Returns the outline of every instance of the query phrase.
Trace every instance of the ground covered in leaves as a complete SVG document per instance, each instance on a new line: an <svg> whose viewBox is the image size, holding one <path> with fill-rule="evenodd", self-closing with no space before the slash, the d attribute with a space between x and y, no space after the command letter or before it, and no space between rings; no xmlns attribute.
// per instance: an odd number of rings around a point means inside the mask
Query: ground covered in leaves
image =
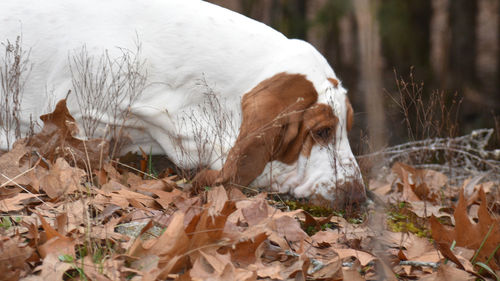
<svg viewBox="0 0 500 281"><path fill-rule="evenodd" d="M41 117L45 124L42 131L29 139L19 140L11 151L0 156L0 210L2 214L0 229L0 280L293 280L500 280L500 198L499 183L472 178L457 186L451 186L446 175L430 170L421 170L396 162L388 175L369 181L370 203L355 216L326 209L318 209L283 201L266 193L246 194L237 189L228 190L221 186L211 187L196 195L183 190L190 184L175 174L154 178L107 159L101 151L107 151L107 143L101 140L81 141L73 137L76 127L63 102L59 103L54 113Z"/></svg>

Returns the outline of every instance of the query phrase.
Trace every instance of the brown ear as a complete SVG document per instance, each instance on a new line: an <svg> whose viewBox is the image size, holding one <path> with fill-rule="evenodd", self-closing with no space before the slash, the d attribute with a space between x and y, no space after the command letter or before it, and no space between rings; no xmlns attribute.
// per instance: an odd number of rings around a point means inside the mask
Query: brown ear
<svg viewBox="0 0 500 281"><path fill-rule="evenodd" d="M346 108L347 106L346 121L347 131L350 131L353 125L354 120L353 119L353 109L350 102L348 98L346 96Z"/></svg>
<svg viewBox="0 0 500 281"><path fill-rule="evenodd" d="M221 171L206 170L197 175L194 181L194 186L230 183L234 185L245 186L249 184L262 173L267 163L280 155L280 151L286 149L289 143L293 141L298 134L305 109L317 101L317 94L312 83L306 79L303 75L280 73L262 82L242 97L242 122L238 137L233 147L229 152L227 159Z"/></svg>

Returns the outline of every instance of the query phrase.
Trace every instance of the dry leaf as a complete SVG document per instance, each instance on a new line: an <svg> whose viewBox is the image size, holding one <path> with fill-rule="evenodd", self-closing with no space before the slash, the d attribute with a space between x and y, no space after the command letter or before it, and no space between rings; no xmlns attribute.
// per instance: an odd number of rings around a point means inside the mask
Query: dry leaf
<svg viewBox="0 0 500 281"><path fill-rule="evenodd" d="M247 266L254 263L258 260L257 248L267 239L268 235L265 233L260 233L260 234L253 236L248 239L239 242L231 246L230 252L233 261L243 266Z"/></svg>
<svg viewBox="0 0 500 281"><path fill-rule="evenodd" d="M46 192L49 197L53 199L63 195L70 194L74 192L79 190L82 179L86 174L83 170L75 167L71 167L63 158L58 158L55 163L50 169L48 174L40 180L40 188Z"/></svg>
<svg viewBox="0 0 500 281"><path fill-rule="evenodd" d="M264 220L268 219L268 205L266 201L264 200L254 200L250 205L246 207L241 209L242 214L245 220L248 224L250 226L252 226L260 223Z"/></svg>
<svg viewBox="0 0 500 281"><path fill-rule="evenodd" d="M75 258L75 249L76 241L70 238L66 237L53 237L38 247L38 250L42 259L45 259L49 254L54 254L58 256L63 255L68 255Z"/></svg>
<svg viewBox="0 0 500 281"><path fill-rule="evenodd" d="M207 200L210 204L209 211L209 215L213 216L214 215L219 215L222 211L224 208L225 204L228 200L229 199L227 195L227 193L223 186L219 185L219 186L214 187L208 192L207 196Z"/></svg>
<svg viewBox="0 0 500 281"><path fill-rule="evenodd" d="M83 167L97 168L106 159L109 149L109 145L107 141L101 139L81 140L74 137L78 134L78 129L74 119L69 112L66 106L66 100L62 99L57 104L55 109L52 113L40 116L40 119L45 123L41 131L30 138L26 146L33 147L43 156L52 162L61 156L71 163L76 159L78 166Z"/></svg>
<svg viewBox="0 0 500 281"><path fill-rule="evenodd" d="M42 267L42 271L40 277L44 280L64 280L63 277L68 270L74 267L69 263L63 262L58 259L58 254L54 253L49 253L43 260Z"/></svg>
<svg viewBox="0 0 500 281"><path fill-rule="evenodd" d="M425 238L420 238L413 234L409 234L409 238L405 244L406 251L405 252L406 256L405 260L427 262L439 262L443 256L439 254L438 250Z"/></svg>
<svg viewBox="0 0 500 281"><path fill-rule="evenodd" d="M162 235L156 239L152 239L142 242L140 238L136 239L128 252L130 256L141 257L149 255L154 255L160 257L159 265L161 269L173 257L183 254L187 251L189 244L189 240L184 230L184 214L181 212L176 212L173 216L173 218L169 225ZM176 270L175 266L172 270Z"/></svg>
<svg viewBox="0 0 500 281"><path fill-rule="evenodd" d="M440 264L439 268L438 268L437 272L434 273L430 275L421 277L420 280L431 281L440 281L461 280L475 280L475 276L474 276L470 274L465 271L458 269L446 264Z"/></svg>
<svg viewBox="0 0 500 281"><path fill-rule="evenodd" d="M229 215L235 210L234 206L234 202L230 201L225 201L224 206L218 215L210 215L208 209L204 209L201 214L199 218L193 231L187 234L193 237L190 238L191 242L190 249L197 249L209 245L217 245L222 236L224 230L224 226L226 222Z"/></svg>
<svg viewBox="0 0 500 281"><path fill-rule="evenodd" d="M268 266L263 266L258 269L257 272L258 277L263 278L269 278L275 280L282 280L280 273L283 268L283 267L279 261L277 262L273 262L269 264L266 265Z"/></svg>
<svg viewBox="0 0 500 281"><path fill-rule="evenodd" d="M439 188L443 186L447 181L447 177L443 174L430 170L426 170L416 169L400 162L397 162L393 165L392 170L398 177L402 183L403 200L412 201L426 200L428 201L435 202L438 197Z"/></svg>
<svg viewBox="0 0 500 281"><path fill-rule="evenodd" d="M27 263L28 258L32 255L34 249L23 243L21 236L16 236L11 238L5 237L0 237L0 255L2 258L2 262L0 262L0 280L13 281L19 280L22 273L29 270L29 266Z"/></svg>
<svg viewBox="0 0 500 281"><path fill-rule="evenodd" d="M25 146L24 143L18 141L13 146L12 150L0 156L0 186L11 186L16 184L25 185L30 183L31 179L26 175L22 175L24 171L28 169L28 167L20 167L20 159L31 150ZM9 181L9 179L14 179L13 181Z"/></svg>
<svg viewBox="0 0 500 281"><path fill-rule="evenodd" d="M324 231L320 231L315 234L311 237L316 245L322 245L327 244L332 245L336 244L341 237L343 237L343 235L338 232L335 232L330 230L326 230Z"/></svg>
<svg viewBox="0 0 500 281"><path fill-rule="evenodd" d="M347 257L353 257L357 258L362 266L365 266L370 262L376 259L377 258L370 254L365 252L352 249L334 249L334 250L339 256L341 260Z"/></svg>
<svg viewBox="0 0 500 281"><path fill-rule="evenodd" d="M277 232L277 234L283 237L288 241L292 243L301 242L304 240L310 241L310 237L304 232L300 226L300 223L295 219L291 217L285 216L274 219L271 225L273 230Z"/></svg>
<svg viewBox="0 0 500 281"><path fill-rule="evenodd" d="M327 263L319 270L310 275L313 276L311 277L318 279L323 279L338 280L342 278L342 266L340 258L336 257L337 258L333 258L329 259Z"/></svg>
<svg viewBox="0 0 500 281"><path fill-rule="evenodd" d="M452 241L456 241L456 245L474 250L478 250L482 242L491 228L492 231L482 247L477 257L477 261L485 262L491 254L500 243L500 219L495 219L488 213L485 193L480 189L481 204L478 212L479 222L475 223L471 221L467 214L467 204L463 192L461 190L459 201L455 209L454 215L455 219L455 228L449 228L442 225L432 216L430 220L431 224L432 236L437 243L442 245L440 249L442 250L447 248L451 245ZM488 265L495 270L500 268L500 266L497 262L500 256L497 250L496 259L492 259Z"/></svg>
<svg viewBox="0 0 500 281"><path fill-rule="evenodd" d="M0 201L0 211L4 212L19 211L25 208L26 204L22 201L27 200L38 196L37 194L23 193L18 193L18 194L11 198L4 199Z"/></svg>
<svg viewBox="0 0 500 281"><path fill-rule="evenodd" d="M440 205L435 205L430 202L424 201L411 201L413 202L409 202L411 206L410 209L412 211L418 216L421 218L425 218L429 217L433 215L437 217L445 216L449 216L449 214L443 212L440 210L444 207Z"/></svg>

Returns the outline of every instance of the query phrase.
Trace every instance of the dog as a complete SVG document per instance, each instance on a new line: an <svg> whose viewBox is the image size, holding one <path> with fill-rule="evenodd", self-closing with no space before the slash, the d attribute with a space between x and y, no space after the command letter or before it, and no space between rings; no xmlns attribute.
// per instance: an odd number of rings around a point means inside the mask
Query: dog
<svg viewBox="0 0 500 281"><path fill-rule="evenodd" d="M139 147L151 152L165 154L180 168L203 168L193 180L195 186L221 184L235 186L262 186L314 202L328 202L332 206L339 207L363 202L367 196L359 169L346 136L353 123L353 111L342 84L326 60L315 48L305 41L287 38L276 30L242 15L206 2L191 0L61 0L39 1L17 0L0 3L0 34L2 42L13 42L18 38L27 58L28 73L22 91L20 126L22 134L29 130L30 120L47 112L51 102L67 97L68 108L79 124L92 120L99 125L93 134L102 135L110 128L121 127L124 136L131 141L122 151L137 151ZM114 108L96 106L83 111L82 101L95 104L109 99L109 89L118 86L98 76L117 65L133 67L127 74L137 74L143 86L131 91L114 92ZM8 149L5 139L8 134L3 134L0 148ZM97 83L102 81L101 92L91 94L89 89L99 89ZM125 57L136 63L118 64ZM107 75L118 80L117 71ZM132 82L126 81L126 88L130 90Z"/></svg>

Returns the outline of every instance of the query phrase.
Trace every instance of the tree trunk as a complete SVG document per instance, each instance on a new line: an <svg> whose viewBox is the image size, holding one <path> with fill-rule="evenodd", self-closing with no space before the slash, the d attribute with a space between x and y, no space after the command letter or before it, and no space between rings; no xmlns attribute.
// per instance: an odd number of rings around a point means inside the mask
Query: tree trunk
<svg viewBox="0 0 500 281"><path fill-rule="evenodd" d="M430 26L430 49L430 63L434 74L440 88L442 89L447 88L448 64L448 55L450 40L449 11L449 0L431 0L432 8L432 14Z"/></svg>
<svg viewBox="0 0 500 281"><path fill-rule="evenodd" d="M387 140L386 133L385 114L383 102L382 81L382 67L381 44L378 22L376 18L379 4L379 0L354 0L355 15L357 20L360 51L360 91L364 94L365 110L367 114L367 125L371 148L376 150L381 148L385 145Z"/></svg>
<svg viewBox="0 0 500 281"><path fill-rule="evenodd" d="M497 74L498 60L498 50L499 40L498 35L499 17L498 13L499 5L499 0L478 0L478 5L476 33L476 71L481 87L486 93L490 95L495 92L496 82L495 75Z"/></svg>
<svg viewBox="0 0 500 281"><path fill-rule="evenodd" d="M306 15L308 23L313 23L307 31L307 41L313 45L320 53L325 54L325 39L327 35L325 33L325 27L323 24L319 24L315 23L316 18L318 14L324 7L327 1L325 0L311 0L307 2L307 15Z"/></svg>
<svg viewBox="0 0 500 281"><path fill-rule="evenodd" d="M355 35L352 18L352 13L348 13L344 15L339 19L339 33L340 41L339 39L340 47L341 61L343 65L351 66L354 65L354 53L356 49L355 46Z"/></svg>
<svg viewBox="0 0 500 281"><path fill-rule="evenodd" d="M475 33L477 2L469 0L452 0L450 2L452 38L451 59L451 71L453 72L454 80L454 84L463 89L466 87L472 87L475 81L475 57L476 53L475 48Z"/></svg>

